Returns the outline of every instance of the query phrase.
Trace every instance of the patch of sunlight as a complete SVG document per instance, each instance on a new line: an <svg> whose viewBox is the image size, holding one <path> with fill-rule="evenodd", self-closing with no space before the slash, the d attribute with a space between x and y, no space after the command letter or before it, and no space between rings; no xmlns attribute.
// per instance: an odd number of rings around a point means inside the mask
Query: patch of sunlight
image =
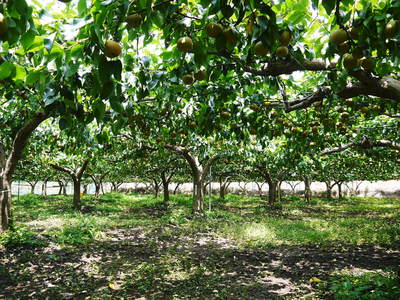
<svg viewBox="0 0 400 300"><path fill-rule="evenodd" d="M254 240L274 240L276 237L275 233L269 228L266 226L262 224L257 223L253 223L248 225L243 229L243 235L245 239Z"/></svg>
<svg viewBox="0 0 400 300"><path fill-rule="evenodd" d="M29 227L37 229L43 229L47 231L55 230L63 228L64 225L70 221L69 219L57 217L53 216L43 220L39 220L31 221L26 223Z"/></svg>
<svg viewBox="0 0 400 300"><path fill-rule="evenodd" d="M304 211L303 211L299 209L292 209L290 212L291 215L296 216L300 216L305 214Z"/></svg>
<svg viewBox="0 0 400 300"><path fill-rule="evenodd" d="M182 270L174 270L172 271L164 277L165 279L163 280L169 281L167 280L176 281L185 280L189 279L193 272L189 272Z"/></svg>

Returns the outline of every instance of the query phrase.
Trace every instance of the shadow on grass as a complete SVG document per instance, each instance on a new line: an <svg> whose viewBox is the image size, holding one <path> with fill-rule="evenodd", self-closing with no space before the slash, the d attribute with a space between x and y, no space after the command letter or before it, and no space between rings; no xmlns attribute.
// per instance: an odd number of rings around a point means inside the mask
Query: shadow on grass
<svg viewBox="0 0 400 300"><path fill-rule="evenodd" d="M196 236L178 236L176 227L165 227L154 230L147 230L139 228L129 228L108 232L105 240L96 241L84 246L63 249L49 248L6 253L0 253L1 268L0 297L7 298L67 298L80 299L86 297L106 299L113 299L121 297L132 299L143 297L150 299L281 299L288 297L296 298L314 291L308 280L314 276L326 281L334 271L349 268L365 270L377 270L400 265L399 251L365 245L361 247L347 246L333 246L329 248L322 248L315 246L276 246L263 250L239 249L225 240L221 240L210 234L200 233Z"/></svg>

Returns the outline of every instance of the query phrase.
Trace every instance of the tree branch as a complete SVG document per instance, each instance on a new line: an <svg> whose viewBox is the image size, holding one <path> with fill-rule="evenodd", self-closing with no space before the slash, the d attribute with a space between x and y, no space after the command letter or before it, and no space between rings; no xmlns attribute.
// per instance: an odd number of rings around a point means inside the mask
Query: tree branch
<svg viewBox="0 0 400 300"><path fill-rule="evenodd" d="M5 171L5 178L10 179L15 169L23 151L28 140L33 131L45 120L50 116L48 112L39 112L22 127L18 131L13 141L12 148L4 167Z"/></svg>
<svg viewBox="0 0 400 300"><path fill-rule="evenodd" d="M397 144L392 142L388 140L378 140L374 142L371 142L370 138L365 136L362 141L358 142L353 142L346 144L327 150L323 151L320 155L322 156L344 151L352 147L360 147L366 149L368 149L376 147L381 147L390 148L395 150L400 151L400 144Z"/></svg>
<svg viewBox="0 0 400 300"><path fill-rule="evenodd" d="M168 144L167 143L164 147L167 149L171 150L183 156L187 161L192 169L193 175L198 176L199 176L199 168L200 166L197 158L193 155L185 148L179 146Z"/></svg>
<svg viewBox="0 0 400 300"><path fill-rule="evenodd" d="M56 170L66 173L72 177L75 177L75 172L74 174L73 170L68 169L54 164L50 164L50 168L51 167Z"/></svg>
<svg viewBox="0 0 400 300"><path fill-rule="evenodd" d="M266 68L259 70L252 68L245 64L244 63L242 67L244 71L250 73L254 75L265 76L277 76L285 74L287 75L291 74L296 71L326 71L330 69L330 68L326 66L325 62L318 60L304 60L301 64L294 60L291 60L287 62L278 62L268 63Z"/></svg>
<svg viewBox="0 0 400 300"><path fill-rule="evenodd" d="M203 170L202 179L204 180L207 175L210 168L213 163L218 157L217 155L214 156L208 159L205 165Z"/></svg>
<svg viewBox="0 0 400 300"><path fill-rule="evenodd" d="M88 166L88 165L90 161L90 159L86 159L80 169L79 168L76 174L76 175L78 179L79 180L80 180L84 172Z"/></svg>

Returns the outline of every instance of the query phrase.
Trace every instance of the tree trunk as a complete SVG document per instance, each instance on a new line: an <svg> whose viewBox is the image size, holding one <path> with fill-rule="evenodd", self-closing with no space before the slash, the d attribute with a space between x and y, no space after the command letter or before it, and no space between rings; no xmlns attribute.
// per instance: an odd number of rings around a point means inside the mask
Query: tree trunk
<svg viewBox="0 0 400 300"><path fill-rule="evenodd" d="M338 195L339 199L342 199L343 198L342 191L342 186L343 182L339 181L341 182L338 182L336 183L338 187Z"/></svg>
<svg viewBox="0 0 400 300"><path fill-rule="evenodd" d="M256 184L258 189L260 198L262 198L263 194L262 196L262 185L263 187L262 183L261 186L256 180L255 182Z"/></svg>
<svg viewBox="0 0 400 300"><path fill-rule="evenodd" d="M281 187L282 181L279 181L277 185L277 199L280 203L282 200L282 192Z"/></svg>
<svg viewBox="0 0 400 300"><path fill-rule="evenodd" d="M101 185L103 183L99 182L94 182L95 186L95 197L98 198L99 198L100 195Z"/></svg>
<svg viewBox="0 0 400 300"><path fill-rule="evenodd" d="M12 177L25 147L31 134L43 121L50 117L47 112L40 112L22 126L16 133L13 140L11 150L6 160L5 157L5 152L2 144L0 141L0 172L1 170L0 178L2 182L2 192L0 192L1 219L0 222L2 225L2 231L8 230L11 224L10 220L11 206L11 200L12 196L11 191L11 187Z"/></svg>
<svg viewBox="0 0 400 300"><path fill-rule="evenodd" d="M87 194L88 188L88 184L84 184L83 187L84 187L83 190L83 194Z"/></svg>
<svg viewBox="0 0 400 300"><path fill-rule="evenodd" d="M195 178L194 181L194 185L195 189L193 194L192 213L196 215L203 214L204 210L204 193L203 195L204 189L203 182L199 179L201 178Z"/></svg>
<svg viewBox="0 0 400 300"><path fill-rule="evenodd" d="M214 161L219 157L213 156L207 159L204 164L200 164L199 158L186 149L178 146L166 144L165 146L166 148L178 153L184 157L189 165L192 171L193 182L194 186L193 193L193 201L192 206L193 210L193 214L203 214L204 198L203 189L205 180L209 170Z"/></svg>
<svg viewBox="0 0 400 300"><path fill-rule="evenodd" d="M308 204L309 203L311 199L311 182L309 178L307 177L304 178L305 192L304 194L305 200Z"/></svg>
<svg viewBox="0 0 400 300"><path fill-rule="evenodd" d="M326 195L327 199L331 200L332 198L332 186L330 182L325 182L326 186Z"/></svg>
<svg viewBox="0 0 400 300"><path fill-rule="evenodd" d="M155 198L158 198L159 190L159 182L155 179L153 177L154 188L154 192Z"/></svg>
<svg viewBox="0 0 400 300"><path fill-rule="evenodd" d="M206 195L207 193L207 187L212 184L211 183L210 181L205 184L203 184L203 195Z"/></svg>
<svg viewBox="0 0 400 300"><path fill-rule="evenodd" d="M61 195L63 191L63 186L64 186L62 181L59 180L58 182L59 186L59 190L58 195Z"/></svg>
<svg viewBox="0 0 400 300"><path fill-rule="evenodd" d="M268 184L269 188L268 193L268 201L270 205L275 204L277 201L277 187L278 185L276 181L269 181Z"/></svg>
<svg viewBox="0 0 400 300"><path fill-rule="evenodd" d="M1 178L0 190L1 210L1 223L2 229L3 231L8 230L11 226L12 228L11 209L11 181L6 178Z"/></svg>
<svg viewBox="0 0 400 300"><path fill-rule="evenodd" d="M65 196L67 196L67 183L64 183L62 187L62 194Z"/></svg>
<svg viewBox="0 0 400 300"><path fill-rule="evenodd" d="M167 178L165 173L163 172L162 171L161 176L163 188L163 201L166 206L169 201L169 182Z"/></svg>
<svg viewBox="0 0 400 300"><path fill-rule="evenodd" d="M115 182L111 182L111 186L112 186L111 192L116 192L117 190L117 184Z"/></svg>
<svg viewBox="0 0 400 300"><path fill-rule="evenodd" d="M225 185L223 184L220 185L219 195L220 199L225 199Z"/></svg>
<svg viewBox="0 0 400 300"><path fill-rule="evenodd" d="M79 209L81 208L81 204L80 185L80 180L79 180L76 178L74 178L73 183L74 192L73 193L73 205L74 209L80 210Z"/></svg>
<svg viewBox="0 0 400 300"><path fill-rule="evenodd" d="M47 180L45 180L42 185L42 190L41 195L43 196L47 196Z"/></svg>
<svg viewBox="0 0 400 300"><path fill-rule="evenodd" d="M37 182L32 182L34 183L29 183L29 184L31 187L31 194L34 194L35 193L35 189Z"/></svg>
<svg viewBox="0 0 400 300"><path fill-rule="evenodd" d="M174 195L177 193L179 186L183 183L177 183L175 188L174 191Z"/></svg>
<svg viewBox="0 0 400 300"><path fill-rule="evenodd" d="M64 172L68 174L72 180L73 182L73 206L74 208L79 210L81 206L81 196L80 189L81 179L83 175L83 174L87 168L90 161L89 159L86 159L83 163L81 167L76 171L71 170L52 164L50 164L51 167L62 172Z"/></svg>

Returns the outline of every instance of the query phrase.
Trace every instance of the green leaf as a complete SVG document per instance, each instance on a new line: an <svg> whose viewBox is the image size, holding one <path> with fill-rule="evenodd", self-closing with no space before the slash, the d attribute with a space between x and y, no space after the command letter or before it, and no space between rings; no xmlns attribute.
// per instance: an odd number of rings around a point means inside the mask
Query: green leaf
<svg viewBox="0 0 400 300"><path fill-rule="evenodd" d="M35 82L39 80L40 76L40 72L32 71L34 72L30 72L26 78L26 84L31 85L35 83Z"/></svg>
<svg viewBox="0 0 400 300"><path fill-rule="evenodd" d="M15 68L16 69L15 76L13 78L14 81L25 81L26 75L26 71L22 66L16 65Z"/></svg>
<svg viewBox="0 0 400 300"><path fill-rule="evenodd" d="M68 127L69 123L68 119L63 117L61 117L59 121L59 126L60 130L64 130Z"/></svg>
<svg viewBox="0 0 400 300"><path fill-rule="evenodd" d="M99 63L99 67L98 71L99 73L99 77L102 82L106 82L110 80L113 73L112 66L107 59L103 56L100 60Z"/></svg>
<svg viewBox="0 0 400 300"><path fill-rule="evenodd" d="M319 0L312 0L312 5L314 9L317 9L319 4Z"/></svg>
<svg viewBox="0 0 400 300"><path fill-rule="evenodd" d="M83 52L83 45L81 44L78 44L74 45L71 49L71 56L75 57L79 57Z"/></svg>
<svg viewBox="0 0 400 300"><path fill-rule="evenodd" d="M110 61L111 66L113 74L115 79L120 80L121 80L122 66L122 64L120 60L113 60L115 61Z"/></svg>
<svg viewBox="0 0 400 300"><path fill-rule="evenodd" d="M50 54L51 52L55 38L56 38L57 33L53 33L53 34L48 37L50 38L45 38L44 41L44 46Z"/></svg>
<svg viewBox="0 0 400 300"><path fill-rule="evenodd" d="M27 52L36 52L42 50L44 47L44 38L41 36L35 36L34 40L29 47Z"/></svg>
<svg viewBox="0 0 400 300"><path fill-rule="evenodd" d="M93 106L93 111L95 116L98 120L102 120L104 117L104 116L106 109L106 105L101 101L97 101Z"/></svg>
<svg viewBox="0 0 400 300"><path fill-rule="evenodd" d="M87 11L87 0L79 0L78 5L78 11L79 15L85 15Z"/></svg>
<svg viewBox="0 0 400 300"><path fill-rule="evenodd" d="M11 63L9 62L5 62L0 65L0 80L3 80L9 77L13 74L15 70L15 66Z"/></svg>
<svg viewBox="0 0 400 300"><path fill-rule="evenodd" d="M335 8L336 2L335 0L323 0L322 3L322 4L325 9L327 14L330 15L334 8Z"/></svg>
<svg viewBox="0 0 400 300"><path fill-rule="evenodd" d="M31 30L27 32L21 37L21 43L24 50L27 51L34 41L36 33Z"/></svg>
<svg viewBox="0 0 400 300"><path fill-rule="evenodd" d="M110 105L113 110L119 113L120 113L124 111L124 107L123 106L117 98L114 98L110 99Z"/></svg>
<svg viewBox="0 0 400 300"><path fill-rule="evenodd" d="M103 83L100 93L100 97L103 99L105 99L109 97L109 96L112 92L114 88L114 84L113 81L108 81Z"/></svg>

